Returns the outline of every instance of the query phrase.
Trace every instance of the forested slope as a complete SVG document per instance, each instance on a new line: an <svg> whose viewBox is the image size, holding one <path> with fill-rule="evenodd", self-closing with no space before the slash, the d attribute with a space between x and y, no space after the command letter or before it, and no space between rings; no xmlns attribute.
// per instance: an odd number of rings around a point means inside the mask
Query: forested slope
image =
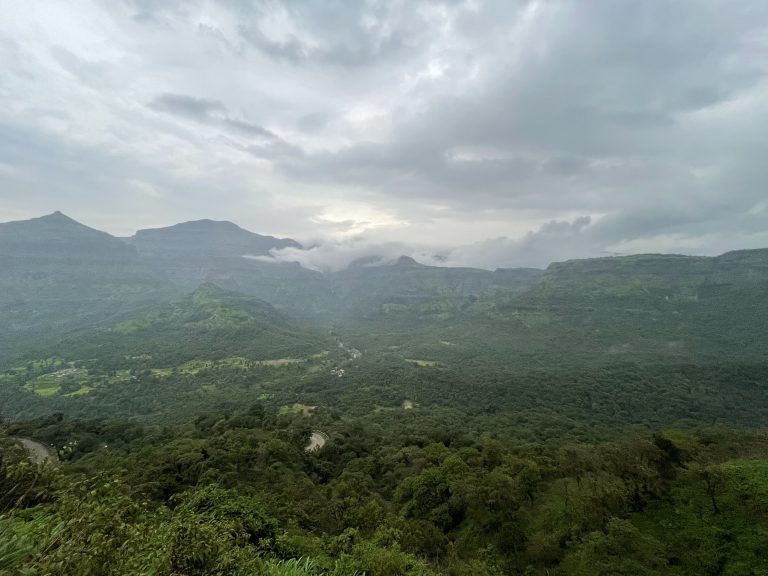
<svg viewBox="0 0 768 576"><path fill-rule="evenodd" d="M254 405L238 412L203 415L183 427L143 427L121 421L49 419L6 425L6 433L34 437L57 445L63 464L34 467L6 440L0 472L0 571L11 574L191 574L430 575L526 574L531 575L645 575L760 574L766 567L768 444L764 433L711 429L625 437L597 445L564 443L552 446L503 442L421 424L413 428L384 431L364 421L323 421L331 441L318 452L306 453L303 448L310 429L306 417L273 415Z"/></svg>
<svg viewBox="0 0 768 576"><path fill-rule="evenodd" d="M127 243L56 214L38 220L0 225L0 256L3 260L0 353L0 574L142 574L487 575L755 575L764 573L768 534L768 441L764 430L768 409L768 250L739 251L713 258L653 255L571 261L535 269L486 270L424 266L406 257L389 264L366 261L334 274L246 258L239 251L263 258L273 246L296 248L290 241L255 235L227 223L201 222L154 232ZM17 438L40 442L57 453L61 463L37 466L25 457ZM307 451L312 433L325 442L319 450Z"/></svg>

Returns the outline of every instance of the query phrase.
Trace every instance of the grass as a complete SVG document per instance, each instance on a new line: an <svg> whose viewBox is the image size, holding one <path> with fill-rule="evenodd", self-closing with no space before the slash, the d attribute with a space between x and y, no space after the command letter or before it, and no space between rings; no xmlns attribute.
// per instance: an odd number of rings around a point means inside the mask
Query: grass
<svg viewBox="0 0 768 576"><path fill-rule="evenodd" d="M52 396L56 394L60 391L60 386L53 386L51 387L38 387L30 389L39 396L43 397L47 397Z"/></svg>
<svg viewBox="0 0 768 576"><path fill-rule="evenodd" d="M37 363L43 366L59 368L57 371L44 374L28 380L24 384L24 388L41 397L48 397L60 394L66 397L84 396L103 385L112 385L127 382L133 379L129 370L120 370L110 377L104 374L95 375L89 374L88 370L81 368L74 368L74 363L65 363L57 359L55 362Z"/></svg>
<svg viewBox="0 0 768 576"><path fill-rule="evenodd" d="M79 389L73 392L68 393L63 396L69 397L86 395L95 389L93 386L84 385Z"/></svg>
<svg viewBox="0 0 768 576"><path fill-rule="evenodd" d="M312 406L298 403L295 403L291 405L285 405L281 406L279 410L279 414L301 414L306 417L311 416L316 406Z"/></svg>
<svg viewBox="0 0 768 576"><path fill-rule="evenodd" d="M133 333L140 329L145 327L145 323L137 320L128 320L117 325L114 329L117 332L124 335Z"/></svg>
<svg viewBox="0 0 768 576"><path fill-rule="evenodd" d="M88 370L74 367L74 363L53 358L34 362L37 370L52 369L58 370L30 378L34 373L24 378L29 372L26 367L15 369L4 374L4 378L20 377L27 380L24 384L25 388L41 398L49 398L57 395L70 398L86 396L98 388L129 383L134 377L129 369L118 370L112 373L91 374ZM176 374L191 377L198 376L202 371L219 369L250 370L266 366L277 368L303 364L310 362L306 367L308 372L316 372L323 368L319 362L328 355L327 350L306 358L283 358L261 361L254 360L240 356L229 357L218 360L193 360L174 367L151 368L150 373L157 378L169 378ZM303 414L310 417L314 407L301 404L284 407L283 411ZM218 389L215 384L207 384L200 387L201 392L208 394L215 393ZM265 393L258 399L266 400L272 395Z"/></svg>
<svg viewBox="0 0 768 576"><path fill-rule="evenodd" d="M52 396L60 392L63 385L79 384L78 390L88 381L88 375L86 370L82 369L68 367L58 371L42 375L27 382L24 386L26 389L33 392L39 396L44 397ZM57 367L61 367L60 363Z"/></svg>

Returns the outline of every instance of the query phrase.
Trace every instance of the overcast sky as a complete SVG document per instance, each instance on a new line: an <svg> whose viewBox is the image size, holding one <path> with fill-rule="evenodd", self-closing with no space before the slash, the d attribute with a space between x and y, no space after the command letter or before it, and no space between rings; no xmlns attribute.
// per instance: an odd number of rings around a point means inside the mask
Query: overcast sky
<svg viewBox="0 0 768 576"><path fill-rule="evenodd" d="M115 1L2 0L0 16L0 222L60 210L89 225L123 236L143 228L202 218L229 219L253 231L325 243L311 254L282 256L342 262L370 251L440 251L448 263L484 266L546 265L549 261L609 253L670 252L713 254L734 248L768 247L768 7L766 0L402 1L253 1L137 0Z"/></svg>

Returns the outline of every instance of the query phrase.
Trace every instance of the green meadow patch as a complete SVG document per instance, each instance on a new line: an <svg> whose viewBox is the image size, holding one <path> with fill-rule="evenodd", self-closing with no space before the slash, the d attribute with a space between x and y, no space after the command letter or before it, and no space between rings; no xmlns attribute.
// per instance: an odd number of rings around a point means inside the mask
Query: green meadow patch
<svg viewBox="0 0 768 576"><path fill-rule="evenodd" d="M71 397L76 396L80 396L85 395L93 391L95 388L91 386L85 385L75 391L64 394L64 396Z"/></svg>
<svg viewBox="0 0 768 576"><path fill-rule="evenodd" d="M58 393L64 389L70 392L79 390L88 379L88 374L87 370L79 368L68 367L40 376L29 381L24 386L26 389L33 392L39 396L46 397L54 395Z"/></svg>

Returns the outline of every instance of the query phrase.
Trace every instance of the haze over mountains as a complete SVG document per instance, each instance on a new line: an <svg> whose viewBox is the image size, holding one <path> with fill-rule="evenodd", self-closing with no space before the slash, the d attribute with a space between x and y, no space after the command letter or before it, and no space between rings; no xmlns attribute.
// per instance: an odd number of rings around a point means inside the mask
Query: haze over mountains
<svg viewBox="0 0 768 576"><path fill-rule="evenodd" d="M427 266L405 256L393 261L375 258L356 262L342 271L323 273L293 263L269 261L270 250L302 247L294 241L255 234L230 223L202 220L159 229L138 231L132 238L120 239L82 225L59 212L32 220L0 224L0 260L2 264L0 318L7 328L0 337L6 352L23 349L25 341L39 348L56 342L69 331L92 325L111 326L137 317L208 284L256 298L278 311L316 326L345 326L360 329L372 322L397 328L401 339L428 349L433 339L424 337L422 328L444 330L465 341L473 337L472 323L504 338L484 337L487 349L514 351L522 358L537 362L561 349L590 359L644 356L664 358L718 357L726 352L745 358L766 358L760 326L768 320L765 297L768 292L768 250L736 251L715 258L674 255L646 255L579 260L553 264L545 270L526 268L496 270Z"/></svg>
<svg viewBox="0 0 768 576"><path fill-rule="evenodd" d="M192 250L209 256L266 255L271 250L289 247L302 248L299 243L290 239L280 239L270 236L264 236L247 231L233 223L224 221L201 220L187 222L164 228L140 230L128 240L129 244L136 246L142 254L169 258L177 254L187 256Z"/></svg>

